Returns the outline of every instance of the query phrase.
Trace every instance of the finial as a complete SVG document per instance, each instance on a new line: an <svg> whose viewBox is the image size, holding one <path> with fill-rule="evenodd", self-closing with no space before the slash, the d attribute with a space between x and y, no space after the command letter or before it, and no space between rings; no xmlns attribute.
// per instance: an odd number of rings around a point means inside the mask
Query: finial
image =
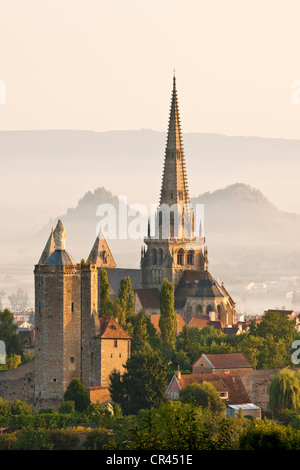
<svg viewBox="0 0 300 470"><path fill-rule="evenodd" d="M55 229L53 234L54 236L55 246L56 250L63 250L65 249L66 233L64 226L61 220L58 220L58 222Z"/></svg>
<svg viewBox="0 0 300 470"><path fill-rule="evenodd" d="M175 78L175 67L173 70L173 78Z"/></svg>

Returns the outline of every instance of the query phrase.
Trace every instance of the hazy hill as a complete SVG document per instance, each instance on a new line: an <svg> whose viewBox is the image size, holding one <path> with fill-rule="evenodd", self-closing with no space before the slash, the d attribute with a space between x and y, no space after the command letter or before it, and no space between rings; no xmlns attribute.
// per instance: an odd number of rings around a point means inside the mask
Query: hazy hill
<svg viewBox="0 0 300 470"><path fill-rule="evenodd" d="M207 192L191 200L196 210L196 204L204 204L205 223L204 228L210 256L211 265L216 271L226 275L223 266L232 265L232 272L230 277L241 274L257 275L258 280L261 276L283 273L299 273L300 259L300 215L287 213L279 210L265 198L262 192L245 184L238 183L213 192ZM93 192L89 191L80 199L76 207L68 209L65 214L61 214L49 222L38 235L38 239L46 240L51 228L55 225L58 218L62 218L67 230L68 238L67 246L73 256L78 259L87 258L96 236L96 227L100 219L96 214L97 207L101 204L110 203L115 207L118 219L118 198L104 188L99 188ZM118 240L111 239L109 244L119 266L138 267L140 256L140 247L143 243L142 239L136 240ZM237 265L240 271L236 272Z"/></svg>

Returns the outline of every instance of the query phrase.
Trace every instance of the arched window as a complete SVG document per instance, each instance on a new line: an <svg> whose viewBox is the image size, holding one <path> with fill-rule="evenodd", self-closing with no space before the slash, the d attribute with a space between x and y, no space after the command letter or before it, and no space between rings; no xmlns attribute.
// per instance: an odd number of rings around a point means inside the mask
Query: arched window
<svg viewBox="0 0 300 470"><path fill-rule="evenodd" d="M187 254L187 264L190 265L194 265L194 252L193 250L189 250Z"/></svg>
<svg viewBox="0 0 300 470"><path fill-rule="evenodd" d="M161 265L162 265L163 259L163 249L161 249L163 248L159 249L158 264Z"/></svg>
<svg viewBox="0 0 300 470"><path fill-rule="evenodd" d="M177 254L177 264L179 265L183 265L184 263L184 251L183 249L179 249L178 253Z"/></svg>
<svg viewBox="0 0 300 470"><path fill-rule="evenodd" d="M152 251L152 263L153 265L157 265L158 264L157 261L157 251L158 250L154 249Z"/></svg>
<svg viewBox="0 0 300 470"><path fill-rule="evenodd" d="M172 212L174 211L170 212L170 237L173 238L174 238L174 212Z"/></svg>
<svg viewBox="0 0 300 470"><path fill-rule="evenodd" d="M209 313L214 311L214 308L210 305L208 305L206 309L206 313L208 316Z"/></svg>
<svg viewBox="0 0 300 470"><path fill-rule="evenodd" d="M202 314L202 307L203 306L199 305L197 307L197 314L200 315Z"/></svg>

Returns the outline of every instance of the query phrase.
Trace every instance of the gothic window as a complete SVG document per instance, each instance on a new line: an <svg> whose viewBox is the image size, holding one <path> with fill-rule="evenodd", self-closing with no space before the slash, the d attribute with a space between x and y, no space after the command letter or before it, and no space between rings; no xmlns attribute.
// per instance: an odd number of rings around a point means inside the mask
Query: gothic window
<svg viewBox="0 0 300 470"><path fill-rule="evenodd" d="M153 265L157 265L158 263L157 251L158 250L154 249L152 251L152 263Z"/></svg>
<svg viewBox="0 0 300 470"><path fill-rule="evenodd" d="M174 238L174 212L172 212L174 211L170 212L170 237L173 238Z"/></svg>
<svg viewBox="0 0 300 470"><path fill-rule="evenodd" d="M159 249L159 253L158 262L159 265L162 265L163 259L163 249Z"/></svg>
<svg viewBox="0 0 300 470"><path fill-rule="evenodd" d="M189 250L187 256L187 264L190 265L194 265L194 252L193 250Z"/></svg>
<svg viewBox="0 0 300 470"><path fill-rule="evenodd" d="M214 308L210 305L208 305L206 309L206 314L208 314L213 311L214 311Z"/></svg>
<svg viewBox="0 0 300 470"><path fill-rule="evenodd" d="M197 314L200 315L202 314L202 306L200 305L198 305L197 310Z"/></svg>
<svg viewBox="0 0 300 470"><path fill-rule="evenodd" d="M183 249L179 249L178 253L177 254L177 264L179 265L183 265L184 263L184 251Z"/></svg>

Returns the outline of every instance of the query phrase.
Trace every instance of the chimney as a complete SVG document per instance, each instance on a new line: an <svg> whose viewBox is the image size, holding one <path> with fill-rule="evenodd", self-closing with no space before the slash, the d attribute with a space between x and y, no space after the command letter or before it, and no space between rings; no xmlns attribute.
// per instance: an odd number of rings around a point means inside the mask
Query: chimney
<svg viewBox="0 0 300 470"><path fill-rule="evenodd" d="M178 379L181 379L181 374L180 367L178 364L178 369L175 374Z"/></svg>
<svg viewBox="0 0 300 470"><path fill-rule="evenodd" d="M209 313L209 317L211 321L215 321L215 313L216 312L212 311L210 312Z"/></svg>

